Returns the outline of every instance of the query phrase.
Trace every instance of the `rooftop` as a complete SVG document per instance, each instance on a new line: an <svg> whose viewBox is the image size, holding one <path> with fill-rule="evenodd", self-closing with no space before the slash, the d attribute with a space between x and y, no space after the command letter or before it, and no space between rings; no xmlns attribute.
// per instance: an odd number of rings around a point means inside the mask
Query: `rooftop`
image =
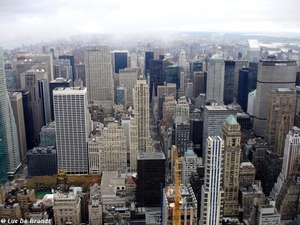
<svg viewBox="0 0 300 225"><path fill-rule="evenodd" d="M226 122L228 122L230 124L238 124L238 122L237 122L235 117L231 114L231 115L228 116L226 120Z"/></svg>
<svg viewBox="0 0 300 225"><path fill-rule="evenodd" d="M163 152L138 152L137 157L138 160L150 160L161 159L165 159L165 156Z"/></svg>
<svg viewBox="0 0 300 225"><path fill-rule="evenodd" d="M277 91L280 92L293 92L293 90L289 88L278 88Z"/></svg>

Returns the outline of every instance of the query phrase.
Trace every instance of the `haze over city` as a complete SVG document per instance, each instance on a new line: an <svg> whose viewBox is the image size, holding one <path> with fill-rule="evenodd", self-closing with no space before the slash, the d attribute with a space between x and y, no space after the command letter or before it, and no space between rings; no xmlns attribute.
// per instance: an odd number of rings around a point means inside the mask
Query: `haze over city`
<svg viewBox="0 0 300 225"><path fill-rule="evenodd" d="M239 1L235 0L224 1L220 0L204 1L162 1L156 0L149 2L144 2L133 0L125 1L109 0L67 1L40 1L36 0L28 1L13 0L1 5L0 12L1 23L0 24L0 29L6 33L0 37L0 43L6 48L13 48L24 44L28 44L76 35L102 33L106 33L115 34L119 36L131 33L135 33L139 34L147 32L153 33L155 31L173 31L180 32L187 31L200 32L204 31L223 32L272 33L285 33L285 35L294 35L300 33L299 26L300 16L297 10L300 5L299 1L295 0L285 1L258 0L248 1L243 0Z"/></svg>

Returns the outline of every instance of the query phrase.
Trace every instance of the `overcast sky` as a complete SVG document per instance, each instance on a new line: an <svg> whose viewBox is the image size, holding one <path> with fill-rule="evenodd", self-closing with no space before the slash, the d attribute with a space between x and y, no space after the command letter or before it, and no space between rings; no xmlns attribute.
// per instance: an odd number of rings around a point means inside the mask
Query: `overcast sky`
<svg viewBox="0 0 300 225"><path fill-rule="evenodd" d="M127 32L138 32L158 30L191 31L230 31L253 32L287 32L300 33L300 0L294 0L185 0L150 0L146 1L142 0L29 0L1 0L0 13L0 46L8 47L21 42L35 41L50 40L55 38L66 37L72 35L92 33L115 33L119 34Z"/></svg>

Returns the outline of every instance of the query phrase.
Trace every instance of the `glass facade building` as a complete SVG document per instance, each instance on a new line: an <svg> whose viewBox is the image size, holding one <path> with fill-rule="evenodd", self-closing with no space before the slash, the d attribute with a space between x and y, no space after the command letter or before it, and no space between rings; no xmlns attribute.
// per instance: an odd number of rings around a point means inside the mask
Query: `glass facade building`
<svg viewBox="0 0 300 225"><path fill-rule="evenodd" d="M176 85L177 90L181 89L180 88L180 67L178 66L169 66L167 67L166 78L166 82L169 83L175 83Z"/></svg>
<svg viewBox="0 0 300 225"><path fill-rule="evenodd" d="M56 149L52 146L50 147L37 147L32 149L27 152L27 160L28 172L28 176L43 176L47 175L51 176L55 174L57 174L58 169L57 166Z"/></svg>
<svg viewBox="0 0 300 225"><path fill-rule="evenodd" d="M126 52L114 52L114 72L118 74L120 69L124 69L128 67L128 53Z"/></svg>
<svg viewBox="0 0 300 225"><path fill-rule="evenodd" d="M6 164L5 149L3 138L3 133L2 120L2 116L0 113L0 185L4 185L8 180Z"/></svg>

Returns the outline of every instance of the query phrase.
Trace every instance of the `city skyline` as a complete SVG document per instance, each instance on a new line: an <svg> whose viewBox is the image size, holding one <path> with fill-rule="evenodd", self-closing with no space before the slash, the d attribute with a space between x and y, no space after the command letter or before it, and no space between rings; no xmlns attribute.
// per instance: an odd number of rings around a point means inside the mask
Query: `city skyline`
<svg viewBox="0 0 300 225"><path fill-rule="evenodd" d="M300 16L296 11L300 3L295 0L290 0L288 5L283 1L277 1L275 5L271 0L258 1L260 0L255 0L250 3L244 0L240 1L231 0L227 1L215 0L207 3L201 2L197 3L190 0L184 2L184 4L171 4L168 1L164 2L153 1L145 6L134 0L123 2L102 0L104 1L87 0L84 5L78 0L61 2L56 0L49 2L40 2L35 0L28 2L16 0L1 5L0 13L1 19L0 29L8 31L5 36L0 37L0 43L6 48L11 48L25 44L52 40L58 38L66 38L73 35L104 34L113 34L119 37L132 33L143 33L148 32L152 34L157 31L190 32L196 32L211 31L218 32L275 33L289 33L300 34L299 26ZM150 12L149 16L145 16L145 12Z"/></svg>

